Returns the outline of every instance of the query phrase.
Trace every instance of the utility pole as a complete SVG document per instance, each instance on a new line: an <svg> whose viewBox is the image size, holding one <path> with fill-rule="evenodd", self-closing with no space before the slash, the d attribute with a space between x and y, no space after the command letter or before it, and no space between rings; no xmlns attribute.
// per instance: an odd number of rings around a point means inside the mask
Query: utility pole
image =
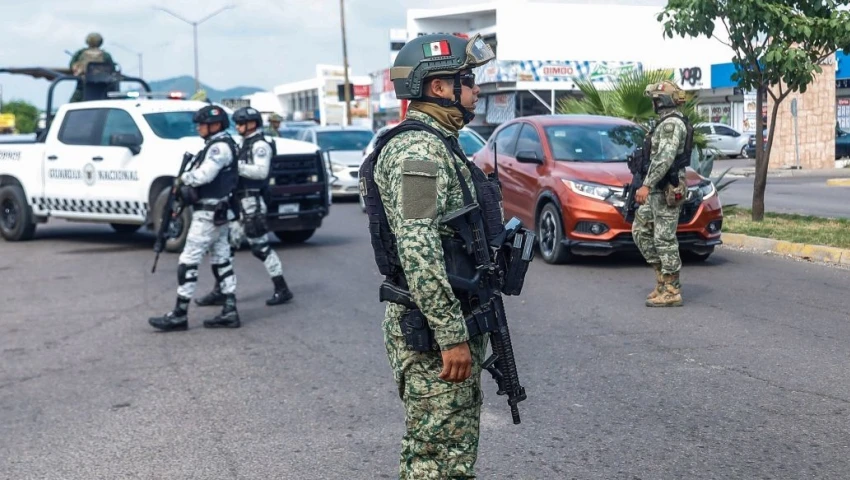
<svg viewBox="0 0 850 480"><path fill-rule="evenodd" d="M194 69L195 91L196 92L200 90L199 70L198 49L198 25L199 25L225 10L235 8L235 5L227 5L196 21L191 21L163 7L154 7L154 9L163 11L186 23L192 25L193 29L194 53Z"/></svg>
<svg viewBox="0 0 850 480"><path fill-rule="evenodd" d="M349 70L348 63L346 38L344 8L344 0L340 0L340 12L342 36L344 77L344 95L346 106L346 125L351 126L351 89L348 71Z"/></svg>

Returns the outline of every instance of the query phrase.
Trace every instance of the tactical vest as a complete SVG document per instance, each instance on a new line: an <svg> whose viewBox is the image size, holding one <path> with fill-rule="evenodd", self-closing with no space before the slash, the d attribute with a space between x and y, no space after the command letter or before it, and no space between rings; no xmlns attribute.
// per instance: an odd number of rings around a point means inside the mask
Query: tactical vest
<svg viewBox="0 0 850 480"><path fill-rule="evenodd" d="M200 153L197 158L198 165L205 160L208 151L216 144L224 145L231 150L232 159L231 163L220 170L218 174L212 182L197 187L198 196L200 200L209 199L221 199L230 195L237 186L239 177L238 173L237 152L237 146L234 140L227 134L208 143Z"/></svg>
<svg viewBox="0 0 850 480"><path fill-rule="evenodd" d="M678 172L684 169L690 164L693 147L693 142L694 130L688 118L679 111L675 111L666 116L655 126L650 131L645 137L644 148L647 153L647 158L651 160L652 137L657 128L669 117L674 116L682 120L686 127L685 145L682 153L676 155L673 163L668 172L658 185L659 189L664 188L668 183L678 187L679 179Z"/></svg>
<svg viewBox="0 0 850 480"><path fill-rule="evenodd" d="M92 62L104 62L104 55L102 50L98 48L87 48L81 52L80 56L74 64L72 68L73 74L76 76L83 76L86 72L87 65Z"/></svg>
<svg viewBox="0 0 850 480"><path fill-rule="evenodd" d="M498 243L500 236L505 230L502 220L501 202L502 198L498 183L490 178L467 158L454 137L447 137L436 129L422 122L411 119L406 119L395 127L387 131L378 138L374 149L364 161L360 169L360 192L365 204L369 225L370 238L379 272L389 281L402 288L407 288L407 282L399 259L396 238L390 227L384 206L373 174L380 154L385 145L395 136L406 131L426 131L436 136L444 143L451 157L464 197L464 203L468 205L476 201L481 208L486 238L489 244ZM458 237L443 237L442 242L447 262L447 271L469 262L469 254ZM476 195L475 200L455 159L455 155L461 159L469 170Z"/></svg>
<svg viewBox="0 0 850 480"><path fill-rule="evenodd" d="M271 162L277 154L274 140L267 139L261 134L254 135L244 140L241 150L239 152L238 162L249 164L253 164L253 145L258 141L265 141L271 148L270 164L269 167L271 174ZM268 186L269 180L269 175L264 179L260 180L247 178L240 176L238 182L237 191L242 192L249 190L263 190Z"/></svg>

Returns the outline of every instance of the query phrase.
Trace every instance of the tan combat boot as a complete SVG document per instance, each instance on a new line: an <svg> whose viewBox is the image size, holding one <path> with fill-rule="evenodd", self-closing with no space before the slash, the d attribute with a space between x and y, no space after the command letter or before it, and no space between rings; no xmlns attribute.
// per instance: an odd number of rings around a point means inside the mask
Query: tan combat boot
<svg viewBox="0 0 850 480"><path fill-rule="evenodd" d="M658 264L650 264L653 268L655 272L656 280L656 285L652 292L647 295L647 301L655 298L659 295L663 285L663 276L661 264Z"/></svg>
<svg viewBox="0 0 850 480"><path fill-rule="evenodd" d="M682 306L683 302L681 294L681 286L679 280L679 273L663 275L663 283L659 295L652 299L646 300L646 307L671 307Z"/></svg>

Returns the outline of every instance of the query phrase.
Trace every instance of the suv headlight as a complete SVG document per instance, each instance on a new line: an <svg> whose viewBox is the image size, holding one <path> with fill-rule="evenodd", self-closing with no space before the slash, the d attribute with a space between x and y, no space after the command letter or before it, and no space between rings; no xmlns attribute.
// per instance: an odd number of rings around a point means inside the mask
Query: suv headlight
<svg viewBox="0 0 850 480"><path fill-rule="evenodd" d="M713 184L710 180L705 180L697 186L688 188L694 193L691 195L699 195L702 201L708 200L712 197L717 193L715 188Z"/></svg>
<svg viewBox="0 0 850 480"><path fill-rule="evenodd" d="M574 192L580 195L610 203L618 207L623 207L623 189L594 183L563 179L561 180Z"/></svg>
<svg viewBox="0 0 850 480"><path fill-rule="evenodd" d="M345 170L347 168L345 165L334 162L331 162L332 171L335 173L338 173Z"/></svg>

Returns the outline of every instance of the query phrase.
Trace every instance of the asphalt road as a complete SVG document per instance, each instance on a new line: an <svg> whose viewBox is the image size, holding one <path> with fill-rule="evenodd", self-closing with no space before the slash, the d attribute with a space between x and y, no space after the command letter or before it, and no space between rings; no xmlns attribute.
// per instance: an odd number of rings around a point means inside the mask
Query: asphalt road
<svg viewBox="0 0 850 480"><path fill-rule="evenodd" d="M790 213L837 218L850 218L850 187L827 186L826 181L834 176L834 172L826 171L824 172L806 172L806 175L792 176L768 176L765 194L765 207L767 211L779 213ZM719 194L724 205L734 204L746 208L751 208L752 201L754 177L727 176L722 181L735 180ZM729 167L735 168L754 167L754 159L722 159L715 161L713 177Z"/></svg>
<svg viewBox="0 0 850 480"><path fill-rule="evenodd" d="M120 236L105 227L56 222L40 228L36 241L0 245L0 291L4 292L0 329L0 479L395 479L404 415L385 356L380 330L383 307L377 300L379 278L370 255L365 221L356 204L335 205L326 225L306 245L278 247L295 300L272 309L263 303L272 288L260 263L244 250L237 257L239 308L244 322L241 330L204 330L199 323L216 310L193 308L189 332L158 333L147 325L146 317L168 311L174 303L176 255L164 255L156 274L151 275L151 235ZM521 378L530 398L520 405L522 424L513 426L504 397L496 397L494 382L485 376L479 475L487 479L840 479L850 471L850 378L847 345L850 329L846 296L850 283L846 270L720 248L706 263L686 265L683 275L685 308L648 310L642 300L654 282L651 272L634 258L591 259L572 266L550 266L537 259L529 271L523 296L506 299ZM212 285L207 265L201 270L200 294Z"/></svg>

